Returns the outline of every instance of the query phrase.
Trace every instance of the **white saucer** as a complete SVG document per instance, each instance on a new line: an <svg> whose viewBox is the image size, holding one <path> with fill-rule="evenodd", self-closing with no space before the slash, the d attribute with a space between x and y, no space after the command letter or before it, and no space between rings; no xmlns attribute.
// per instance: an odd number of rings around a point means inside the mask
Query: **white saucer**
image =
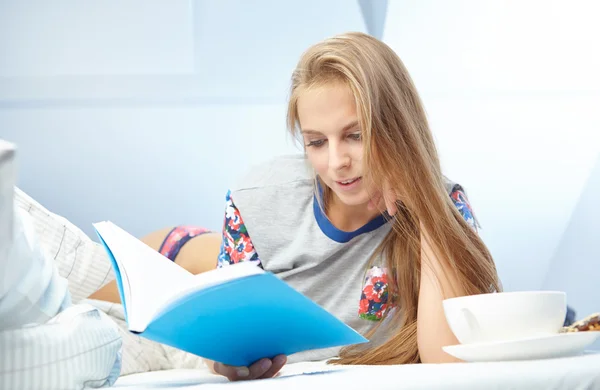
<svg viewBox="0 0 600 390"><path fill-rule="evenodd" d="M467 344L462 344L442 347L444 351L451 355L464 361L473 362L496 361L523 360L541 359L562 357L580 354L600 336L600 332L596 331L586 331L582 332L560 333L545 336L500 342L491 342Z"/></svg>

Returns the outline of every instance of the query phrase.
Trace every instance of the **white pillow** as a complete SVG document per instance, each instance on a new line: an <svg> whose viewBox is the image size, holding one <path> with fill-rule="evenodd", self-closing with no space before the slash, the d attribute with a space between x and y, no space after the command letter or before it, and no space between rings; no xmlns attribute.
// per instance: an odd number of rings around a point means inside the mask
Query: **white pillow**
<svg viewBox="0 0 600 390"><path fill-rule="evenodd" d="M98 243L90 239L83 231L63 217L51 212L20 189L15 187L14 199L16 206L30 214L40 245L47 255L54 259L60 275L68 280L69 288L73 303L78 303L111 281L115 278L110 262L103 247Z"/></svg>
<svg viewBox="0 0 600 390"><path fill-rule="evenodd" d="M121 352L122 340L117 325L100 310L89 305L81 304L69 307L44 324L23 327L0 332L0 389L58 390L109 387L114 384L120 373L122 358Z"/></svg>

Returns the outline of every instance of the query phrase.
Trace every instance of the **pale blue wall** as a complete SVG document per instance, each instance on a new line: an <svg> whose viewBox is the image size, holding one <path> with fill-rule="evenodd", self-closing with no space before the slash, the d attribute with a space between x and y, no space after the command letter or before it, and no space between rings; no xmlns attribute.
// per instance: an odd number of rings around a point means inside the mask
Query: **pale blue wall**
<svg viewBox="0 0 600 390"><path fill-rule="evenodd" d="M407 65L424 100L446 173L466 186L483 228L481 234L494 255L507 290L539 289L545 286L565 286L583 311L596 306L589 300L582 303L588 287L576 283L586 270L562 268L575 248L583 253L596 253L593 240L576 241L595 228L592 220L571 215L584 215L593 203L578 203L600 152L600 50L596 40L600 33L594 10L600 7L594 0L506 2L502 1L362 0L249 1L241 0L101 1L62 0L23 2L17 0L0 2L0 137L17 142L20 148L20 186L51 209L66 216L90 234L92 221L111 219L137 235L175 223L197 223L218 229L222 221L223 197L228 186L249 164L273 155L297 150L285 135L285 103L290 73L302 51L324 37L350 30L369 31L391 45ZM590 276L600 266L591 257Z"/></svg>
<svg viewBox="0 0 600 390"><path fill-rule="evenodd" d="M456 0L452 1L426 0L413 1L393 0L389 2L383 38L403 59L421 93L440 152L444 171L449 176L465 185L482 226L481 234L495 257L506 290L542 289L548 269L600 152L600 48L598 44L600 3L590 0L529 0L521 2ZM582 220L577 229L593 228ZM588 241L582 251L594 251Z"/></svg>
<svg viewBox="0 0 600 390"><path fill-rule="evenodd" d="M571 305L577 312L578 318L600 311L600 299L594 292L600 276L600 156L599 156L563 235L557 246L557 249L550 263L543 287L547 289L566 291Z"/></svg>
<svg viewBox="0 0 600 390"><path fill-rule="evenodd" d="M31 2L9 1L0 3L0 137L16 142L19 148L20 186L50 209L65 216L91 234L91 222L109 218L138 236L167 225L191 222L219 230L223 217L224 197L228 187L250 164L277 154L298 151L287 135L285 127L285 105L291 72L303 50L324 37L350 30L366 31L358 2L309 0L301 2L226 0L115 1L42 0Z"/></svg>

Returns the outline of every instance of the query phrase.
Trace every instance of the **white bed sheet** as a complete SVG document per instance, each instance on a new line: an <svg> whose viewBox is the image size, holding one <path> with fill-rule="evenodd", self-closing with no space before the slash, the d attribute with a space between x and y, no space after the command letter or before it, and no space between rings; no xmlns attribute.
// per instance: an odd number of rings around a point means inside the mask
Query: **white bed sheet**
<svg viewBox="0 0 600 390"><path fill-rule="evenodd" d="M127 390L158 389L213 390L232 390L305 389L315 389L334 388L338 390L363 390L370 387L380 390L417 389L529 389L600 389L600 353L590 353L573 357L541 360L485 363L465 363L434 365L360 366L344 367L330 366L320 362L291 364L284 367L279 377L273 379L238 382L229 382L224 378L214 375L207 371L191 370L173 370L136 374L120 378L115 385L119 389Z"/></svg>

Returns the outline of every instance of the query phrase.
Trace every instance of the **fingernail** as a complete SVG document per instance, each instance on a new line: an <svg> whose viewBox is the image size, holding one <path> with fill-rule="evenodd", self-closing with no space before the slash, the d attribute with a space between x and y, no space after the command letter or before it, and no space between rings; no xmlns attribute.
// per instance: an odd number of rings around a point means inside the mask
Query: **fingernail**
<svg viewBox="0 0 600 390"><path fill-rule="evenodd" d="M287 356L276 356L274 360L273 359L273 363L279 365L285 363L287 358L285 357Z"/></svg>
<svg viewBox="0 0 600 390"><path fill-rule="evenodd" d="M248 368L246 367L241 367L236 369L236 373L238 377L247 377L249 374L250 373Z"/></svg>
<svg viewBox="0 0 600 390"><path fill-rule="evenodd" d="M261 369L265 371L269 369L270 368L272 364L270 360L263 360L260 364Z"/></svg>

